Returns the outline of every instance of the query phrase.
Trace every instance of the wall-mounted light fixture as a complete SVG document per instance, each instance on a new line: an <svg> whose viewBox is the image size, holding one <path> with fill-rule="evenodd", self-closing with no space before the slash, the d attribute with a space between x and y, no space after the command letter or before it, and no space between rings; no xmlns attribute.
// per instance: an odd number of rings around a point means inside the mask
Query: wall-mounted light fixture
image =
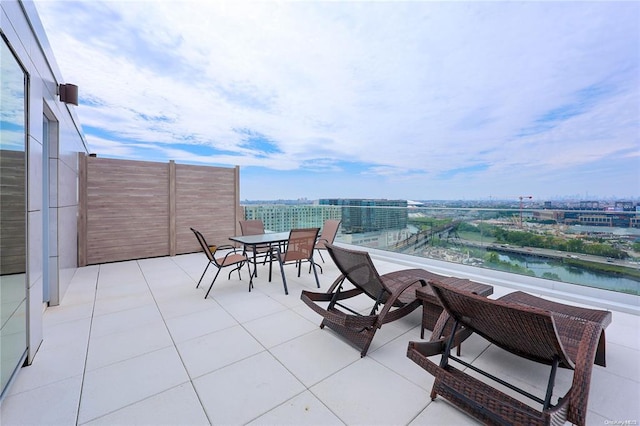
<svg viewBox="0 0 640 426"><path fill-rule="evenodd" d="M69 103L78 106L78 86L73 84L60 84L58 89L59 93L60 101L65 103Z"/></svg>

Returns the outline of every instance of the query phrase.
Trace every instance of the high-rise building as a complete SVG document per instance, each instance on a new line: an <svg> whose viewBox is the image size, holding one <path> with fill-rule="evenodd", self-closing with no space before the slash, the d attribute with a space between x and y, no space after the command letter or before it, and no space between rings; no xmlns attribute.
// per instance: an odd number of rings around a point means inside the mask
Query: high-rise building
<svg viewBox="0 0 640 426"><path fill-rule="evenodd" d="M342 234L361 233L393 229L402 229L406 228L408 215L407 204L407 200L367 199L320 199L318 204L322 205L341 206Z"/></svg>

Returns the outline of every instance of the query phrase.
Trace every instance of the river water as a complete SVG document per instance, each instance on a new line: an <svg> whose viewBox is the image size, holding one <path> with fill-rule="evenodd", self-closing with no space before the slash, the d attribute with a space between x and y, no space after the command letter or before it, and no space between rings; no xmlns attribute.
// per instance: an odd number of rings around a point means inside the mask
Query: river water
<svg viewBox="0 0 640 426"><path fill-rule="evenodd" d="M589 271L579 268L568 266L559 261L537 258L538 257L500 254L499 256L500 260L509 262L526 268L534 272L537 277L543 278L543 274L547 273L556 274L563 282L609 290L620 291L640 295L640 281L635 280L610 274Z"/></svg>

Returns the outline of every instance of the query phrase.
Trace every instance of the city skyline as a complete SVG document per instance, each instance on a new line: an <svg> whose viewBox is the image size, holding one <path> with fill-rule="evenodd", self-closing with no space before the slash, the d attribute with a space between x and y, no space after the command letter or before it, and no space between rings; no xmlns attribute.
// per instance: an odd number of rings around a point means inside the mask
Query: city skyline
<svg viewBox="0 0 640 426"><path fill-rule="evenodd" d="M585 199L637 198L640 194L640 2L281 2L51 1L34 2L64 78L80 88L80 104L76 109L91 151L100 156L151 161L169 161L241 168L241 199L359 198L471 200L530 195L539 200L586 193Z"/></svg>

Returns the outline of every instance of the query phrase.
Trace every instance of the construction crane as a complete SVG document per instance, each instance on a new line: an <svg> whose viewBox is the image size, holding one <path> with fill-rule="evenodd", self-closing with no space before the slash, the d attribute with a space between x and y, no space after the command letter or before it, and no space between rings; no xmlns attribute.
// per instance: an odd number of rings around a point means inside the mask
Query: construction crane
<svg viewBox="0 0 640 426"><path fill-rule="evenodd" d="M530 195L521 196L523 195L516 196L512 195L509 195L500 197L495 197L489 196L490 199L495 198L507 200L506 199L519 198L519 217L513 216L512 221L520 228L522 228L523 220L523 200L528 199L534 198Z"/></svg>
<svg viewBox="0 0 640 426"><path fill-rule="evenodd" d="M523 200L526 199L532 199L533 197L529 195L527 196L518 196L520 202L519 205L519 227L522 228L523 220Z"/></svg>

